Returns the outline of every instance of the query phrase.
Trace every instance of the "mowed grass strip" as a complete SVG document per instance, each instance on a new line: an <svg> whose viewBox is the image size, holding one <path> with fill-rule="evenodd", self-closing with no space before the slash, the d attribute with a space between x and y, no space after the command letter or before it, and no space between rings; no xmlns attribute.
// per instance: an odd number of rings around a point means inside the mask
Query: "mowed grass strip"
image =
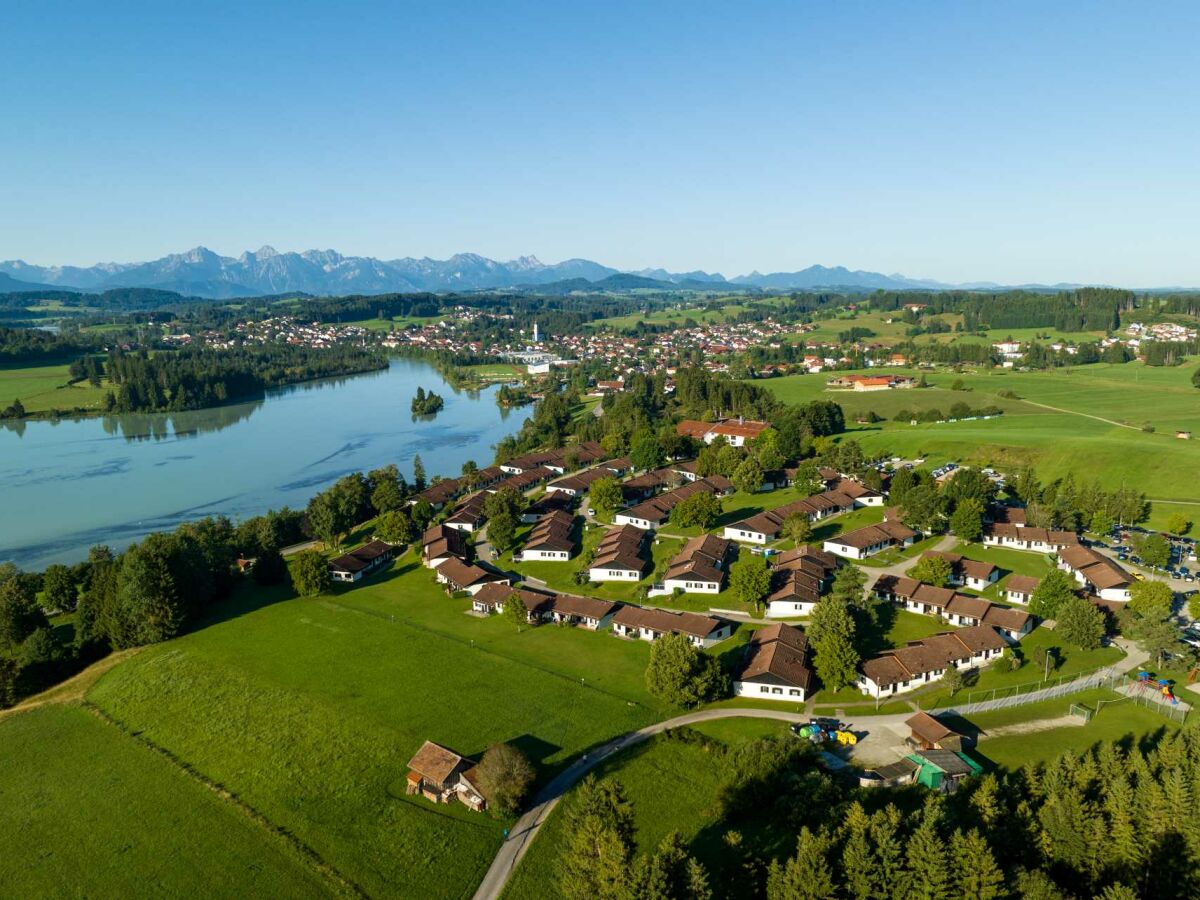
<svg viewBox="0 0 1200 900"><path fill-rule="evenodd" d="M77 705L52 705L5 717L0 723L4 763L0 768L0 878L5 896L122 898L133 896L182 896L194 894L202 884L204 897L324 897L336 894L336 886L317 873L284 842L183 772Z"/></svg>
<svg viewBox="0 0 1200 900"><path fill-rule="evenodd" d="M459 897L471 893L502 839L502 820L451 806L436 806L404 796L405 763L426 738L475 756L499 740L516 742L548 772L589 746L642 725L654 717L647 709L563 675L471 644L464 640L318 598L289 600L256 608L253 599L232 599L223 612L229 618L166 645L150 649L104 676L88 698L125 726L178 757L298 837L351 881L370 895ZM402 608L405 584L417 589L433 575L423 570L395 580L393 601ZM624 644L606 635L579 634L600 646ZM447 606L444 617L488 626ZM517 635L513 628L511 641L540 639L541 629Z"/></svg>

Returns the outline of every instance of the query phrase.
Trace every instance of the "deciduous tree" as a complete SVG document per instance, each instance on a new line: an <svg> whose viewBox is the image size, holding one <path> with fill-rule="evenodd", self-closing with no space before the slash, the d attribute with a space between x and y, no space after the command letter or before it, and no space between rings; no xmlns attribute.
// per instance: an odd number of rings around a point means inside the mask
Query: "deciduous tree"
<svg viewBox="0 0 1200 900"><path fill-rule="evenodd" d="M504 814L513 814L517 812L536 777L536 770L527 757L516 747L507 743L500 743L491 746L484 754L478 766L479 786L489 804Z"/></svg>
<svg viewBox="0 0 1200 900"><path fill-rule="evenodd" d="M731 591L740 602L752 606L757 610L769 591L771 575L764 557L755 554L743 553L736 562L731 565L729 573L729 586Z"/></svg>
<svg viewBox="0 0 1200 900"><path fill-rule="evenodd" d="M298 594L305 596L313 596L328 591L333 584L325 556L314 550L306 550L296 554L291 567L293 584Z"/></svg>

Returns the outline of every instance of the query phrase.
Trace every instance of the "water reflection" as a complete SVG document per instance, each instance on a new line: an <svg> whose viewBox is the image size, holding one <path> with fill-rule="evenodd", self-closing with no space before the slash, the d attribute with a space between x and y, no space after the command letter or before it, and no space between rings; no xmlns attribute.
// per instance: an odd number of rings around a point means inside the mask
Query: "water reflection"
<svg viewBox="0 0 1200 900"><path fill-rule="evenodd" d="M301 508L311 495L345 474L393 463L411 477L413 456L420 453L430 474L456 475L467 458L482 466L491 462L496 442L519 428L531 410L500 409L494 401L495 386L479 391L454 391L431 367L412 361L394 361L388 370L303 384L269 392L265 399L199 411L0 423L0 511L22 510L20 516L0 513L0 561L11 560L27 568L82 559L91 543L107 543L119 549L145 534L202 515L219 513L240 519L284 504ZM446 400L439 414L414 421L409 407L417 385L433 386Z"/></svg>

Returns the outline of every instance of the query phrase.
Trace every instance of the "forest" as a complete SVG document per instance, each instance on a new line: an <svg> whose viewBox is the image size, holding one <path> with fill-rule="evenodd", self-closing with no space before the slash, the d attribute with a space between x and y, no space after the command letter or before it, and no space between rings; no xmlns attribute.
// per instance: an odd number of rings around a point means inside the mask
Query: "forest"
<svg viewBox="0 0 1200 900"><path fill-rule="evenodd" d="M361 349L341 346L320 349L288 345L270 345L258 347L241 347L220 351L202 348L188 348L151 354L144 350L128 353L117 348L110 351L105 368L114 388L106 397L105 411L118 413L186 410L197 409L261 395L265 389L323 377L352 374L386 368L386 356Z"/></svg>
<svg viewBox="0 0 1200 900"><path fill-rule="evenodd" d="M677 835L669 834L658 847L637 853L634 809L618 777L586 780L565 802L563 846L554 858L559 895L576 900L606 897L710 898L715 897L764 897L768 900L919 898L923 900L1096 897L1111 900L1196 897L1200 889L1200 818L1195 789L1200 779L1200 730L1191 727L1136 743L1103 742L1081 754L1065 754L1053 762L986 774L949 796L914 787L893 790L860 788L845 777L828 774L817 764L815 752L786 737L761 739L730 750L715 745L709 752L732 754L733 779L716 800L703 863ZM705 743L704 736L684 730L672 739Z"/></svg>

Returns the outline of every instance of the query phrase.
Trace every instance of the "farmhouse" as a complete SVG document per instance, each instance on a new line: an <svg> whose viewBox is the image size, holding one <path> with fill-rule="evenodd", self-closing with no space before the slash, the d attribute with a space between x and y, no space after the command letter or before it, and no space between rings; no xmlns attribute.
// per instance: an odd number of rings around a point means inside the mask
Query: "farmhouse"
<svg viewBox="0 0 1200 900"><path fill-rule="evenodd" d="M1031 601L1034 592L1040 584L1040 579L1030 576L1013 574L1006 581L1003 590L1007 601L1012 603L1027 604Z"/></svg>
<svg viewBox="0 0 1200 900"><path fill-rule="evenodd" d="M779 622L755 631L747 645L743 665L733 684L734 695L764 699L784 699L803 704L812 687L814 676L809 664L807 639L802 630Z"/></svg>
<svg viewBox="0 0 1200 900"><path fill-rule="evenodd" d="M396 550L392 545L380 540L373 540L356 549L329 562L329 571L334 580L344 582L354 582L378 570L394 558Z"/></svg>
<svg viewBox="0 0 1200 900"><path fill-rule="evenodd" d="M619 580L636 581L644 576L648 563L643 555L647 532L632 525L624 525L607 532L596 547L589 569L589 579L594 582Z"/></svg>
<svg viewBox="0 0 1200 900"><path fill-rule="evenodd" d="M709 534L689 539L670 563L663 581L664 593L672 593L676 590L692 593L719 593L724 586L726 576L725 565L733 546L729 541Z"/></svg>
<svg viewBox="0 0 1200 900"><path fill-rule="evenodd" d="M856 504L853 498L837 491L825 491L758 514L724 527L723 535L727 539L763 545L776 540L781 534L785 521L794 514L804 514L810 522L820 520L853 509Z"/></svg>
<svg viewBox="0 0 1200 900"><path fill-rule="evenodd" d="M838 557L807 545L803 545L776 556L772 571L771 592L766 599L766 614L768 618L790 618L810 615L823 592L827 589L831 578L838 565Z"/></svg>
<svg viewBox="0 0 1200 900"><path fill-rule="evenodd" d="M680 612L626 605L615 614L612 621L614 633L622 637L653 641L668 633L682 634L696 647L707 648L729 637L733 630L733 624L724 620L689 612Z"/></svg>
<svg viewBox="0 0 1200 900"><path fill-rule="evenodd" d="M957 553L937 551L927 551L922 554L922 558L939 558L945 560L950 566L950 583L965 586L974 590L982 591L999 578L999 570L994 564L966 558Z"/></svg>
<svg viewBox="0 0 1200 900"><path fill-rule="evenodd" d="M465 591L473 595L479 591L484 585L493 582L508 585L511 579L501 573L489 571L475 565L466 563L456 558L449 558L435 568L437 581L446 586L449 592Z"/></svg>
<svg viewBox="0 0 1200 900"><path fill-rule="evenodd" d="M983 543L987 546L994 546L1041 553L1055 553L1061 548L1078 544L1078 536L1073 532L1041 528L1003 522L994 522L985 526L983 536Z"/></svg>
<svg viewBox="0 0 1200 900"><path fill-rule="evenodd" d="M859 687L864 693L876 698L898 694L929 683L941 677L950 665L962 670L972 668L1000 655L1008 643L994 628L982 624L931 636L923 640L911 642L903 647L885 651L877 656L864 662L860 667Z"/></svg>
<svg viewBox="0 0 1200 900"><path fill-rule="evenodd" d="M683 485L663 493L617 514L614 519L616 524L635 526L644 530L654 530L669 518L671 511L685 499L699 493L706 493L721 497L733 492L733 487L728 478L720 475L712 475Z"/></svg>
<svg viewBox="0 0 1200 900"><path fill-rule="evenodd" d="M454 557L461 560L467 559L469 548L462 532L446 525L435 525L426 530L422 537L422 555L423 563L426 567L435 568L443 562Z"/></svg>
<svg viewBox="0 0 1200 900"><path fill-rule="evenodd" d="M568 512L555 511L542 518L532 529L520 553L520 561L568 561L575 550L575 542L572 536L576 518Z"/></svg>
<svg viewBox="0 0 1200 900"><path fill-rule="evenodd" d="M749 440L755 439L770 427L769 423L744 419L740 417L736 419L728 419L713 423L707 423L694 420L685 420L677 425L677 433L710 444L719 437L725 437L731 446L742 447Z"/></svg>
<svg viewBox="0 0 1200 900"><path fill-rule="evenodd" d="M869 376L857 374L853 374L830 379L827 383L827 387L839 389L850 389L856 391L875 391L912 388L915 383L914 379L907 376L889 375Z"/></svg>
<svg viewBox="0 0 1200 900"><path fill-rule="evenodd" d="M486 801L476 782L476 764L451 750L427 740L409 762L406 794L418 794L435 803L447 803L456 798L471 810L480 811L486 808Z"/></svg>
<svg viewBox="0 0 1200 900"><path fill-rule="evenodd" d="M1072 574L1078 583L1087 587L1102 600L1111 601L1128 601L1130 597L1130 587L1134 581L1133 577L1114 561L1092 549L1081 545L1062 547L1058 552L1058 568Z"/></svg>
<svg viewBox="0 0 1200 900"><path fill-rule="evenodd" d="M910 547L918 537L916 532L899 522L886 520L878 525L872 525L852 531L824 541L823 547L826 552L833 553L853 559L863 559L890 547Z"/></svg>

